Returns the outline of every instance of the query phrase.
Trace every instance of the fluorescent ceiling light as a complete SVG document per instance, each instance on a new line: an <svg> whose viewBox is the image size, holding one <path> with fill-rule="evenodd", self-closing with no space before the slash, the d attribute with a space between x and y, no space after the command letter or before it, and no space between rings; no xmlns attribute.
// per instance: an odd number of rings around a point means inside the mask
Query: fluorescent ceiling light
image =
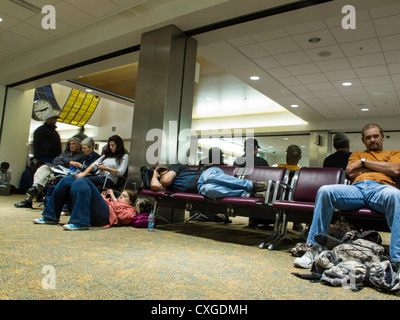
<svg viewBox="0 0 400 320"><path fill-rule="evenodd" d="M300 106L296 104L292 104L291 106L292 108L296 108Z"/></svg>
<svg viewBox="0 0 400 320"><path fill-rule="evenodd" d="M368 111L370 110L367 108L362 108L361 111L365 111L363 112Z"/></svg>
<svg viewBox="0 0 400 320"><path fill-rule="evenodd" d="M260 77L258 76L251 76L250 79L255 81L260 79Z"/></svg>
<svg viewBox="0 0 400 320"><path fill-rule="evenodd" d="M343 82L342 85L345 86L350 86L353 84L350 82Z"/></svg>

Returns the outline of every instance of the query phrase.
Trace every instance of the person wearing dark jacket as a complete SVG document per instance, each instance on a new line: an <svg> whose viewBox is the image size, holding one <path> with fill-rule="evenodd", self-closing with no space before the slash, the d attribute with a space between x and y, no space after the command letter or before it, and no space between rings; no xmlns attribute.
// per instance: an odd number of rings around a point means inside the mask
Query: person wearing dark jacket
<svg viewBox="0 0 400 320"><path fill-rule="evenodd" d="M45 123L34 131L33 141L34 157L35 159L39 159L46 163L52 163L55 158L62 153L60 136L56 130L56 124L58 116L50 112L46 117Z"/></svg>
<svg viewBox="0 0 400 320"><path fill-rule="evenodd" d="M56 178L54 169L57 167L67 170L72 167L71 162L77 161L81 161L83 159L84 155L81 150L81 143L80 139L76 138L71 138L68 142L66 150L59 155L59 156L55 158L52 164L45 164L38 168L34 176L34 182L31 188L28 189L27 192L28 197L19 203L14 204L15 207L20 208L32 208L32 202L33 198L39 194L44 190L48 183ZM61 175L71 174L70 172L66 172Z"/></svg>
<svg viewBox="0 0 400 320"><path fill-rule="evenodd" d="M257 140L252 138L250 138L245 141L244 146L244 152L245 152L243 156L237 158L234 162L234 166L244 167L263 166L269 167L267 166L269 166L268 162L264 159L258 156L257 155L260 147Z"/></svg>
<svg viewBox="0 0 400 320"><path fill-rule="evenodd" d="M324 159L323 167L337 167L341 168L346 169L350 155L353 154L349 151L350 147L349 139L344 133L340 132L334 136L333 145L336 150L336 152Z"/></svg>

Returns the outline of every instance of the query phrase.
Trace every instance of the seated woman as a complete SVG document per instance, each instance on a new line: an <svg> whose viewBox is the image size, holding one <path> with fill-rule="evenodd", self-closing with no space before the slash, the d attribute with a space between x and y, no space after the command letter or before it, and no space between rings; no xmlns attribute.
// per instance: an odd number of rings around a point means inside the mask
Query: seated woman
<svg viewBox="0 0 400 320"><path fill-rule="evenodd" d="M95 186L102 186L107 178L106 188L110 188L114 187L118 180L118 178L123 176L128 168L129 158L122 139L119 135L115 135L108 138L108 143L104 151L104 154L88 167L86 170L75 175L75 179L85 177L91 181ZM93 171L99 170L99 172L94 175L88 175Z"/></svg>
<svg viewBox="0 0 400 320"><path fill-rule="evenodd" d="M70 202L71 214L68 224L63 225L64 229L71 230L82 230L89 229L90 226L109 227L116 225L130 225L137 214L135 207L136 194L130 190L123 191L117 200L112 190L107 190L101 194L93 183L86 179L74 179L71 175L61 179L57 185L42 213L43 218L34 219L34 224L58 224L61 212L65 203ZM110 194L110 198L106 197Z"/></svg>
<svg viewBox="0 0 400 320"><path fill-rule="evenodd" d="M83 139L81 143L81 147L84 157L79 162L77 161L72 161L70 162L70 166L81 172L85 171L89 166L97 160L100 156L97 152L94 151L95 143L93 139L93 138L88 137L84 139ZM71 172L71 167L70 170Z"/></svg>

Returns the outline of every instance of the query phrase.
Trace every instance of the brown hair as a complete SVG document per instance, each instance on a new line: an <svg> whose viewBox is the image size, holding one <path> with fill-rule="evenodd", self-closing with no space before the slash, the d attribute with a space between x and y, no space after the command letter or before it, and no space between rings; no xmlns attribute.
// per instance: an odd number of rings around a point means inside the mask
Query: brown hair
<svg viewBox="0 0 400 320"><path fill-rule="evenodd" d="M365 131L373 127L375 127L379 128L381 136L382 134L383 136L383 131L381 127L377 124L371 123L372 124L368 124L363 127L362 132L362 138L364 138L364 131Z"/></svg>
<svg viewBox="0 0 400 320"><path fill-rule="evenodd" d="M128 196L132 206L134 206L136 201L137 197L136 193L131 190L125 189L126 190L122 190L126 192Z"/></svg>

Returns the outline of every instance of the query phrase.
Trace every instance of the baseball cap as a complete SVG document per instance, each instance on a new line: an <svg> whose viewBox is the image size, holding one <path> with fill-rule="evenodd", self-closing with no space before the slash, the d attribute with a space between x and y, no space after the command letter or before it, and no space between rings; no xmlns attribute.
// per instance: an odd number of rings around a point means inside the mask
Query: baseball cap
<svg viewBox="0 0 400 320"><path fill-rule="evenodd" d="M286 152L287 152L287 154L294 156L301 156L302 152L299 146L295 145L289 145Z"/></svg>
<svg viewBox="0 0 400 320"><path fill-rule="evenodd" d="M256 146L260 148L260 145L259 145L257 140L253 138L247 138L249 139L245 140L244 146L244 150L246 150L246 146L249 145L249 146L253 145L255 149Z"/></svg>
<svg viewBox="0 0 400 320"><path fill-rule="evenodd" d="M59 118L59 116L53 113L49 113L48 115L47 113L45 120L47 120L51 118Z"/></svg>

